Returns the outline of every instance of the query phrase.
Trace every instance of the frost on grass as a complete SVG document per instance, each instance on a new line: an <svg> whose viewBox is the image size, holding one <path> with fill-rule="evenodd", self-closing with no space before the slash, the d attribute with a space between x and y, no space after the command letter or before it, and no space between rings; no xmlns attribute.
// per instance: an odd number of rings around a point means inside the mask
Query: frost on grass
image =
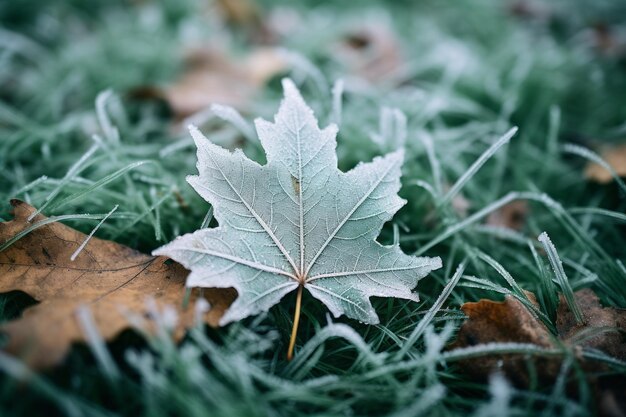
<svg viewBox="0 0 626 417"><path fill-rule="evenodd" d="M366 323L378 323L379 319L368 298L374 296L419 300L413 291L419 279L441 266L440 258L407 256L398 246L382 246L375 240L383 226L405 202L397 194L399 189L403 151L399 150L343 173L337 167L335 125L320 129L311 109L305 104L293 82L284 80L285 97L273 123L256 119L256 130L269 162L262 166L250 160L239 150L232 153L212 143L192 126L191 131L198 149L198 175L188 177L188 181L201 196L213 205L220 227L200 230L181 237L155 251L156 254L169 256L191 270L186 285L194 287L234 287L240 295L221 319L221 325L267 310L288 293L302 286L326 305L336 318L343 314Z"/></svg>

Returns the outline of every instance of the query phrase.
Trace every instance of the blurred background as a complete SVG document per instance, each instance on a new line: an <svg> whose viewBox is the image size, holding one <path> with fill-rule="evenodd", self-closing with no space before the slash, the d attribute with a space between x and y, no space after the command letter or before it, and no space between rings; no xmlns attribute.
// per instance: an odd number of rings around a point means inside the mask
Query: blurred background
<svg viewBox="0 0 626 417"><path fill-rule="evenodd" d="M528 289L538 294L541 307L554 320L545 301L544 271L537 267L526 243L547 230L561 254L575 289L592 285L605 305L626 308L625 273L613 260L626 259L625 184L615 179L626 175L626 1L616 0L313 1L249 0L0 0L0 220L10 220L9 198L24 199L47 215L68 215L67 224L89 234L95 223L71 215L113 213L95 233L146 253L181 234L215 224L209 206L185 182L186 175L195 173L195 148L185 126L195 123L213 141L227 148L242 148L247 155L263 164L265 158L252 125L254 117L272 118L282 97L281 78L293 78L323 126L333 122L340 126L337 151L343 171L399 147L406 147L401 194L409 202L382 231L381 243L399 242L408 254L427 246L429 256L441 255L446 266L420 287L423 303L415 307L400 301L377 300L376 306L388 328L355 326L385 363L397 340L405 340L424 310L431 306L460 260L481 251L498 260ZM371 364L357 361L346 370L341 367L358 356L343 342L334 344L299 371L288 368L280 355L291 325L291 300L262 319L237 324L222 333L212 332L203 351L150 344L128 333L111 346L113 357L123 365L125 381L110 383L97 369L87 348L80 347L36 389L0 378L0 410L9 415L32 415L47 405L63 416L75 405L84 416L93 409L76 405L89 403L105 415L212 415L293 415L297 410L342 415L408 413L421 378L370 376ZM434 414L478 412L498 391L434 366L423 371L428 385L436 379L451 390ZM592 408L592 398L563 401L547 387L536 387L516 412L520 415L535 407L582 416ZM512 125L521 129L511 143L502 145L449 202L439 200ZM438 324L463 317L457 307L463 302L495 294L485 288L456 288ZM0 294L0 322L14 318L35 301L23 293ZM325 310L306 304L302 341L310 340L325 320ZM497 211L492 205L510 191L532 193L532 198ZM299 386L303 379L332 374L338 377L331 382ZM562 223L565 213L581 222L575 236ZM488 268L479 262L469 265L467 275L486 276ZM487 206L495 212L470 224L464 221ZM444 242L436 239L458 225L459 233ZM420 338L414 354L421 355L425 346ZM600 243L589 252L585 238ZM612 172L597 161L602 157L612 165ZM205 393L202 385L210 382L215 392ZM29 400L17 405L16 392Z"/></svg>
<svg viewBox="0 0 626 417"><path fill-rule="evenodd" d="M192 170L194 153L185 125L196 123L215 141L225 146L243 146L252 157L263 160L250 123L255 116L270 117L280 96L280 78L291 76L301 87L324 123L341 123L339 154L343 169L404 143L416 158L424 156L423 138L428 136L447 143L440 155L445 171L458 176L466 166L453 160L476 157L482 149L471 145L514 124L522 128L522 135L534 144L544 143L551 127L565 140L598 149L602 144L622 141L625 132L626 94L626 3L608 0L588 1L580 0L458 1L453 5L430 1L305 2L236 0L120 1L25 0L0 2L0 195L3 201L17 196L40 206L72 164L95 143L101 142L102 160L80 169L81 175L64 185L61 194L73 195L84 181L98 180L138 159L158 159L159 164L129 170L134 189L122 209L145 214L134 223L146 233L117 232L133 245L147 249L156 243L184 231L155 223L153 205L166 210L181 203L195 212L198 201L180 179ZM84 197L59 205L53 202L46 212L74 211L107 212L111 207L110 196L94 193L88 203ZM215 103L232 106L243 118L210 107ZM518 167L519 179L538 168L536 162ZM499 184L485 188L484 203L500 192ZM190 229L183 220L179 228Z"/></svg>

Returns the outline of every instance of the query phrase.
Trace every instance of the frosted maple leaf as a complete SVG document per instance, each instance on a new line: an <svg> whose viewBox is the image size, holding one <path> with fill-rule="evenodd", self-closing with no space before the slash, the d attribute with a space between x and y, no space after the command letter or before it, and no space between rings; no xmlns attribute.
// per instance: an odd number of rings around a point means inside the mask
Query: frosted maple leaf
<svg viewBox="0 0 626 417"><path fill-rule="evenodd" d="M338 169L335 149L337 128L334 124L320 130L314 115L290 80L283 80L285 96L273 123L258 118L255 122L259 138L267 156L267 165L261 165L249 159L239 150L231 152L212 143L193 126L190 130L197 146L199 175L190 176L186 179L202 197L212 204L219 227L204 229L182 236L155 251L154 255L167 255L191 270L186 283L191 287L234 287L239 295L221 319L222 325L268 310L290 292L298 290L298 310L303 289L325 304L335 317L344 315L374 325L379 319L369 299L373 296L419 300L413 291L419 280L442 265L439 258L407 256L398 246L384 246L376 241L382 227L406 201L398 196L403 156L402 149L360 165L345 173Z"/></svg>

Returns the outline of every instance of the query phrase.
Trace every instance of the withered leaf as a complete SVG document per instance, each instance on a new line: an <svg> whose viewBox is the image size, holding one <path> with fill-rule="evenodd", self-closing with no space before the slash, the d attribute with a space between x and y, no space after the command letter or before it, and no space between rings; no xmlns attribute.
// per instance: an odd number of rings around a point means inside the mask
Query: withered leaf
<svg viewBox="0 0 626 417"><path fill-rule="evenodd" d="M616 172L621 177L626 177L626 145L620 145L618 146L608 147L601 151L600 155ZM613 179L611 173L599 164L590 162L585 168L584 175L587 179L603 184L610 183Z"/></svg>
<svg viewBox="0 0 626 417"><path fill-rule="evenodd" d="M506 296L504 301L500 302L484 299L477 302L464 303L461 308L468 318L459 331L456 343L461 346L469 346L486 343L499 342L531 343L546 347L551 347L550 334L547 328L536 318L530 312L519 300L511 296Z"/></svg>
<svg viewBox="0 0 626 417"><path fill-rule="evenodd" d="M623 333L626 329L626 310L622 309L603 307L594 292L589 289L584 289L575 293L576 301L584 315L585 321L583 325L577 324L573 314L568 307L566 302L562 299L558 308L556 324L560 339L570 345L579 344L583 346L597 349L611 356L626 361L626 339ZM591 335L579 343L579 339L586 334L582 333L592 329L599 329L614 330Z"/></svg>
<svg viewBox="0 0 626 417"><path fill-rule="evenodd" d="M180 78L171 85L161 88L146 87L135 90L133 95L147 98L156 97L163 99L169 106L177 119L181 119L208 108L211 104L220 104L232 106L240 110L245 110L255 96L270 78L286 70L287 62L280 50L273 48L258 48L240 59L235 59L220 49L211 47L190 49L185 60L185 69Z"/></svg>
<svg viewBox="0 0 626 417"><path fill-rule="evenodd" d="M249 26L258 23L261 19L261 14L257 4L253 1L247 0L218 0L216 4L224 15L225 19L240 26Z"/></svg>
<svg viewBox="0 0 626 417"><path fill-rule="evenodd" d="M343 41L334 47L335 59L345 67L349 73L373 83L383 82L404 64L404 59L401 49L400 43L390 26L378 24L366 24L347 33Z"/></svg>
<svg viewBox="0 0 626 417"><path fill-rule="evenodd" d="M21 358L33 368L43 368L59 363L69 350L72 343L83 341L84 336L76 315L78 308L84 306L89 307L98 330L104 339L109 340L130 326L129 315L138 315L144 318L149 332L154 324L147 301L152 297L159 309L169 304L176 309L179 320L173 336L179 338L183 336L186 328L193 325L197 295L193 293L188 304L183 306L187 270L177 263L165 262L166 258L149 256L114 242L93 238L72 262L70 257L87 236L61 223L50 223L34 230L0 253L0 292L23 291L40 302L25 310L21 317L0 326L0 330L9 337L3 349ZM0 224L0 243L6 241L33 224L26 219L36 210L31 206L19 200L12 200L14 219ZM220 317L237 295L233 289L208 289L202 293L212 307L204 316L205 321L215 327ZM31 222L37 222L46 218L39 214Z"/></svg>
<svg viewBox="0 0 626 417"><path fill-rule="evenodd" d="M468 318L459 330L456 341L449 347L452 349L492 343L531 343L547 348L552 346L550 331L538 320L534 317L522 303L512 296L506 296L504 302L498 302L484 299L477 302L470 302L463 304L461 308ZM463 371L476 377L486 379L492 372L501 371L512 381L523 386L528 385L528 374L525 360L518 355L491 355L461 362ZM558 372L558 366L543 358L538 358L537 367L550 373ZM533 303L535 297L529 297Z"/></svg>
<svg viewBox="0 0 626 417"><path fill-rule="evenodd" d="M267 44L275 42L275 38L274 34L268 26L266 22L267 19L257 3L252 0L218 0L215 5L225 21L236 28L238 32L242 32L246 34L250 42L255 43Z"/></svg>
<svg viewBox="0 0 626 417"><path fill-rule="evenodd" d="M465 303L461 308L468 318L460 328L456 341L449 348L459 348L491 343L530 343L546 348L557 348L559 343L572 347L597 349L613 357L620 359L626 358L626 341L623 332L626 321L626 311L619 309L602 307L596 295L589 288L575 292L576 301L583 312L585 321L584 325L578 325L563 296L560 297L556 326L559 335L552 335L542 322L533 316L523 304L512 296L507 296L503 302L484 300ZM483 379L496 370L503 372L511 381L526 387L529 382L527 360L519 355L492 355L461 362L465 372ZM543 380L554 380L560 370L562 358L533 358L538 377ZM599 370L597 364L586 364L590 370ZM528 293L530 301L535 302L534 294Z"/></svg>
<svg viewBox="0 0 626 417"><path fill-rule="evenodd" d="M489 215L486 221L486 225L497 227L504 227L510 229L519 231L522 230L525 224L529 208L527 202L523 200L517 200L519 201L514 201L503 206Z"/></svg>

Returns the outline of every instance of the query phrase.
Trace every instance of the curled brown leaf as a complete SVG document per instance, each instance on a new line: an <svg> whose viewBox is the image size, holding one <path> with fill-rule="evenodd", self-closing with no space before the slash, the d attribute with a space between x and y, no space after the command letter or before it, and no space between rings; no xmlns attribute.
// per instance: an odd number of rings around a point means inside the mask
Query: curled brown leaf
<svg viewBox="0 0 626 417"><path fill-rule="evenodd" d="M552 334L545 325L528 310L519 300L512 296L506 296L503 302L483 300L463 304L462 309L468 318L460 328L456 341L449 348L454 349L492 343L515 343L532 344L549 349L558 349L564 346L574 353L578 362L591 376L589 381L598 400L599 408L605 415L613 415L602 410L604 403L611 405L613 411L617 407L626 410L626 404L620 403L624 397L614 395L616 391L626 386L626 380L618 375L602 375L609 368L596 361L590 360L581 355L582 349L593 349L611 357L621 360L626 359L626 338L624 334L626 322L626 310L602 306L597 296L589 288L575 292L575 299L584 316L584 324L578 324L564 297L560 297L556 324L557 334ZM463 371L479 379L485 379L494 372L500 372L518 386L528 387L533 379L531 368L539 381L550 383L555 381L560 372L564 357L555 356L545 357L534 357L517 354L485 356L459 362ZM536 303L534 295L527 292L530 301Z"/></svg>
<svg viewBox="0 0 626 417"><path fill-rule="evenodd" d="M50 223L35 229L0 253L0 292L23 291L39 302L24 311L21 317L0 325L0 331L8 335L8 342L2 349L19 357L34 368L43 368L57 364L64 358L73 343L86 340L76 315L79 309L86 306L91 312L98 331L105 340L110 340L123 330L131 326L129 319L132 315L143 317L147 331L153 331L155 323L148 300L152 299L156 308L171 306L176 310L178 320L173 332L174 338L181 338L187 328L194 324L198 294L192 294L188 304L184 306L186 268L165 258L146 255L114 242L93 238L72 262L70 258L87 236L61 223ZM36 209L20 200L12 200L14 219L0 224L0 242L4 243L33 224L46 218L39 214L29 223L28 218ZM220 317L236 296L234 289L209 289L202 293L212 308L202 316L209 325L216 326Z"/></svg>

